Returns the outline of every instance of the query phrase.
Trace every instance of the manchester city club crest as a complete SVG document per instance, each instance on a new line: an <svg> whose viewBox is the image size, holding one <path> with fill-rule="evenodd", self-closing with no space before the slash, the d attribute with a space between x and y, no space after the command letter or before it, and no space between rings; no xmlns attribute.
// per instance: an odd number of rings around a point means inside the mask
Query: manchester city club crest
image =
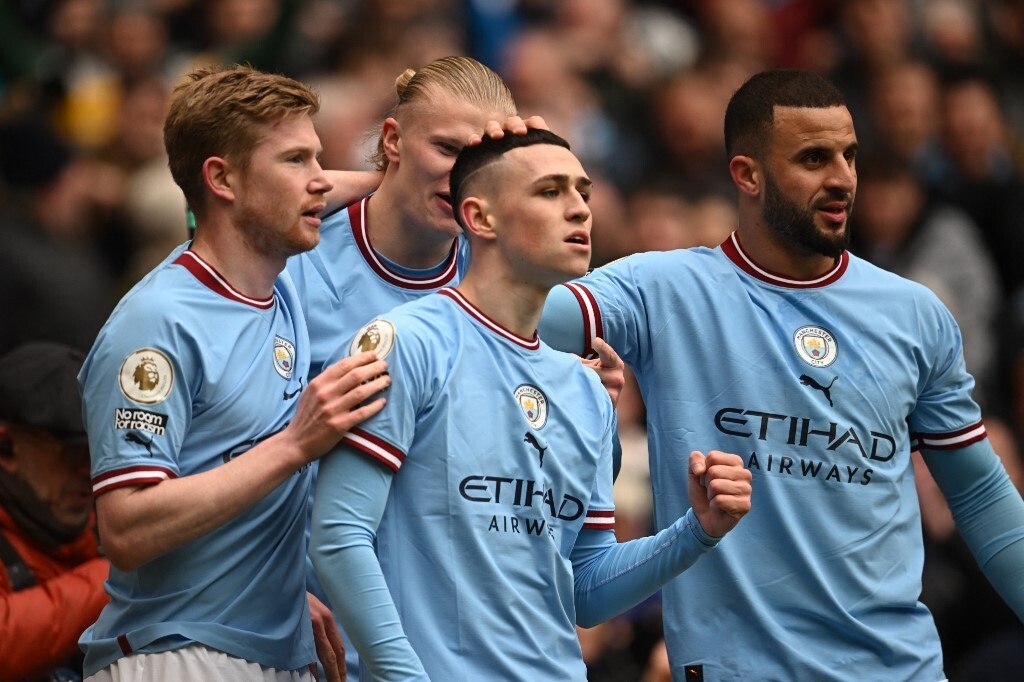
<svg viewBox="0 0 1024 682"><path fill-rule="evenodd" d="M823 327L817 326L803 326L794 333L794 343L799 356L806 362L815 367L825 367L831 365L836 359L838 351L838 345L833 335Z"/></svg>
<svg viewBox="0 0 1024 682"><path fill-rule="evenodd" d="M279 375L285 379L290 380L293 374L296 354L295 347L291 342L275 334L273 353L274 366Z"/></svg>
<svg viewBox="0 0 1024 682"><path fill-rule="evenodd" d="M514 396L532 428L539 430L545 425L548 411L548 400L541 390L531 385L524 384L515 389Z"/></svg>
<svg viewBox="0 0 1024 682"><path fill-rule="evenodd" d="M369 351L374 351L378 359L383 359L387 357L393 348L395 339L395 328L389 321L377 318L358 331L352 341L349 351L351 355Z"/></svg>
<svg viewBox="0 0 1024 682"><path fill-rule="evenodd" d="M119 372L119 383L122 393L137 404L150 405L159 403L166 399L173 387L174 377L172 366L167 356L160 351L153 348L143 348L130 353L124 360Z"/></svg>

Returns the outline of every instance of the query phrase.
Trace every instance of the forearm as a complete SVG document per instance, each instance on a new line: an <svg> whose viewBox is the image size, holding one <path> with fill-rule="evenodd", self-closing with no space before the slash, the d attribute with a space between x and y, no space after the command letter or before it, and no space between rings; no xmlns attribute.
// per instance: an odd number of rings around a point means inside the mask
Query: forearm
<svg viewBox="0 0 1024 682"><path fill-rule="evenodd" d="M614 543L614 533L606 530L582 531L573 552L576 613L577 623L583 627L591 627L625 611L657 591L667 582L691 566L705 553L713 548L719 541L704 532L690 509L686 515L658 534L622 543Z"/></svg>
<svg viewBox="0 0 1024 682"><path fill-rule="evenodd" d="M922 452L932 474L945 495L958 529L990 582L1019 617L1024 622L1024 503L987 440L953 452Z"/></svg>
<svg viewBox="0 0 1024 682"><path fill-rule="evenodd" d="M0 679L19 679L41 674L75 653L79 636L97 617L108 600L103 584L109 572L109 565L105 559L97 558L85 562L68 572L28 589L0 595Z"/></svg>
<svg viewBox="0 0 1024 682"><path fill-rule="evenodd" d="M375 191L379 186L383 178L383 173L378 171L348 171L324 170L333 187L325 196L327 204L326 212L353 202Z"/></svg>
<svg viewBox="0 0 1024 682"><path fill-rule="evenodd" d="M359 652L361 669L369 670L373 680L423 680L427 678L421 663L407 638L373 547L376 529L383 514L390 488L391 474L362 454L343 446L321 462L314 508L310 552L316 571L343 628Z"/></svg>
<svg viewBox="0 0 1024 682"><path fill-rule="evenodd" d="M270 438L223 465L201 473L166 480L154 485L114 489L97 497L97 512L101 540L108 557L120 570L131 570L167 552L185 545L224 525L252 507L304 465L308 461L285 431Z"/></svg>

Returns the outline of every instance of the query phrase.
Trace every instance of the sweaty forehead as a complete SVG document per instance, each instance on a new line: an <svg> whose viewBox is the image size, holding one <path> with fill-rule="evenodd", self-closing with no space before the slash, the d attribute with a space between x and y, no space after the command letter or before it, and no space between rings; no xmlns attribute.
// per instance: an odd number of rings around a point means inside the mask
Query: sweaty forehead
<svg viewBox="0 0 1024 682"><path fill-rule="evenodd" d="M775 106L772 129L772 139L773 147L787 149L808 146L846 147L857 142L852 119L847 107L811 108Z"/></svg>

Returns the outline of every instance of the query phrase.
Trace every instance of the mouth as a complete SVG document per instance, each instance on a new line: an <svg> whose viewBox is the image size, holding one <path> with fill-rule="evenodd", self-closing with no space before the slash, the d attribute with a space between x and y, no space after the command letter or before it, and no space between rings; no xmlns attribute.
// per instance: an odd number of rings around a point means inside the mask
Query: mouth
<svg viewBox="0 0 1024 682"><path fill-rule="evenodd" d="M826 220L828 222L838 225L846 221L850 205L846 202L830 201L816 207Z"/></svg>
<svg viewBox="0 0 1024 682"><path fill-rule="evenodd" d="M302 218L315 227L319 227L321 220L320 215L326 208L326 203L320 203L302 212Z"/></svg>
<svg viewBox="0 0 1024 682"><path fill-rule="evenodd" d="M575 231L568 236L564 241L567 243L584 246L590 246L590 241L589 234L583 231Z"/></svg>

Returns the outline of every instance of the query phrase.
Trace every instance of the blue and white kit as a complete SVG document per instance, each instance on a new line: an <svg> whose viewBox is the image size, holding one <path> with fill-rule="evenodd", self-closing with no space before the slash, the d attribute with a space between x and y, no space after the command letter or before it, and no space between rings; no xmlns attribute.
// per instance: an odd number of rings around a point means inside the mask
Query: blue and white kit
<svg viewBox="0 0 1024 682"><path fill-rule="evenodd" d="M351 338L369 320L398 306L459 282L469 262L468 242L461 235L455 240L448 256L434 268L413 271L390 261L375 249L370 239L367 220L367 207L372 197L365 197L324 217L320 230L321 241L315 249L290 258L286 270L291 277L306 319L311 346L310 380L319 375L325 368L340 344ZM349 680L353 682L359 678L358 659L354 646L350 646L346 633L342 630L346 645L346 658ZM330 600L314 572L310 570L308 589L329 606ZM310 511L319 461L313 463L313 485L310 490Z"/></svg>
<svg viewBox="0 0 1024 682"><path fill-rule="evenodd" d="M931 614L919 601L924 548L910 453L916 438L934 474L947 495L961 530L989 577L1019 614L1024 613L1024 588L1010 576L1024 564L1024 507L987 443L979 409L970 397L973 381L964 368L959 330L949 313L928 290L844 252L831 271L811 282L788 279L762 269L745 253L735 232L720 248L640 254L621 259L551 293L540 331L555 347L580 353L595 335L604 338L635 371L646 406L657 527L663 528L690 508L685 486L686 456L692 450L718 449L739 454L753 475L752 510L716 551L665 587L666 644L676 677L687 667L700 666L705 679L943 679L941 649Z"/></svg>
<svg viewBox="0 0 1024 682"><path fill-rule="evenodd" d="M521 338L493 321L456 290L443 288L438 294L401 306L364 327L340 354L373 349L388 360L392 380L385 409L343 439L344 446L322 461L314 514L312 554L320 576L366 666L389 679L461 679L586 679L575 627L577 616L596 622L652 593L667 570L682 570L715 544L690 517L680 520L664 535L623 551L613 566L600 566L608 545L615 546L611 469L612 405L598 378L575 357L552 350L537 338ZM650 575L616 591L608 586L639 567Z"/></svg>
<svg viewBox="0 0 1024 682"><path fill-rule="evenodd" d="M275 283L273 297L261 300L244 297L197 255L183 246L176 250L122 299L100 334L79 375L92 459L93 492L96 497L121 486L157 485L168 480L218 468L287 426L308 370L309 347L305 323L289 278L283 274ZM308 466L294 474L253 507L214 531L125 573L112 566L106 588L112 600L80 640L86 654L85 671L88 676L133 652L156 653L198 643L281 671L305 668L316 660L306 593L306 501L312 476Z"/></svg>

